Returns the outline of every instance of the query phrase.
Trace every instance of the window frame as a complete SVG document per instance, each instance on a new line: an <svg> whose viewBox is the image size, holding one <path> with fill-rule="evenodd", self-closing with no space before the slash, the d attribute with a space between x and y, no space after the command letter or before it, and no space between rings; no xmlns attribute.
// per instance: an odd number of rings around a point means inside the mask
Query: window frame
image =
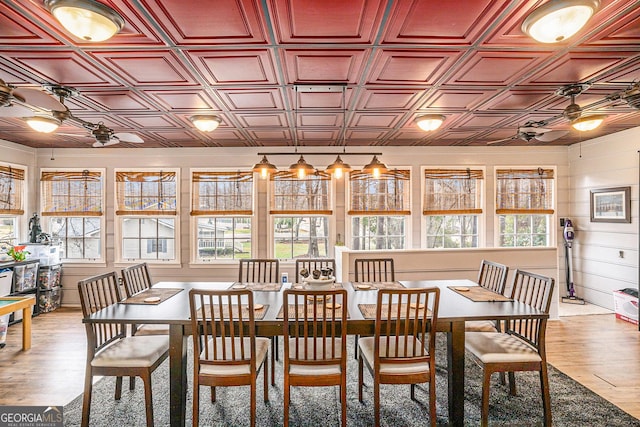
<svg viewBox="0 0 640 427"><path fill-rule="evenodd" d="M113 170L113 178L112 182L114 186L113 196L114 206L114 242L115 264L120 265L128 265L143 262L150 264L181 265L181 211L180 207L181 193L181 168L135 168L129 167L127 168L117 168ZM137 213L123 213L123 211L119 211L117 174L126 172L139 173L161 173L165 172L175 174L176 192L175 196L176 200L176 206L175 213L144 215ZM124 258L123 255L123 224L125 218L138 219L143 218L160 220L163 218L170 218L174 220L174 259L144 258Z"/></svg>
<svg viewBox="0 0 640 427"><path fill-rule="evenodd" d="M39 173L40 201L41 213L43 220L43 229L52 235L52 221L56 218L82 218L84 222L84 218L99 218L100 224L100 244L99 242L100 257L94 258L61 258L61 262L68 264L104 264L106 261L106 208L106 168L41 168ZM62 215L48 214L43 211L46 204L44 200L45 195L44 184L42 177L44 173L63 173L67 172L76 173L86 171L100 174L101 184L101 192L100 196L101 206L101 211L99 215Z"/></svg>
<svg viewBox="0 0 640 427"><path fill-rule="evenodd" d="M0 217L5 218L13 219L13 246L21 241L21 234L25 221L26 208L25 208L27 193L27 186L29 175L29 169L26 165L22 165L8 162L0 162L0 167L5 168L14 169L22 171L22 182L20 192L20 208L16 209L16 212L9 212L12 210L8 208L8 212L0 213ZM3 252L0 256L0 260L11 260L11 258Z"/></svg>
<svg viewBox="0 0 640 427"><path fill-rule="evenodd" d="M257 207L257 199L259 175L249 170L238 170L238 168L191 168L189 172L190 204L190 223L189 227L190 231L190 264L199 266L217 264L236 264L240 258L221 258L203 259L198 257L198 219L203 218L249 218L251 221L251 252L248 257L254 258L257 249L256 245L258 233ZM240 214L236 215L224 214L217 215L201 214L195 215L193 212L194 194L194 183L193 179L195 173L252 173L252 181L251 214Z"/></svg>

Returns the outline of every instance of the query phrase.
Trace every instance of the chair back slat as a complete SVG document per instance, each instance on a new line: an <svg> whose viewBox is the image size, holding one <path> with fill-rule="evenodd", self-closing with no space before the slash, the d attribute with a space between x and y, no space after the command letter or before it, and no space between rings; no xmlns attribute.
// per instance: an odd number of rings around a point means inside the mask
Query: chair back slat
<svg viewBox="0 0 640 427"><path fill-rule="evenodd" d="M141 263L127 267L121 270L122 278L123 279L126 296L129 297L150 288L153 284L150 275L147 263Z"/></svg>
<svg viewBox="0 0 640 427"><path fill-rule="evenodd" d="M285 362L288 367L289 363L312 365L327 365L341 363L345 360L346 348L347 292L343 289L320 290L288 289L284 291L283 301L285 348Z"/></svg>
<svg viewBox="0 0 640 427"><path fill-rule="evenodd" d="M378 259L355 259L354 277L354 281L359 282L380 282L395 281L395 275L394 262L393 258L382 258Z"/></svg>
<svg viewBox="0 0 640 427"><path fill-rule="evenodd" d="M479 285L499 294L504 294L507 279L508 267L505 265L490 261L482 260L478 277L478 283Z"/></svg>
<svg viewBox="0 0 640 427"><path fill-rule="evenodd" d="M276 283L280 281L279 268L279 260L275 259L240 259L238 281L248 283Z"/></svg>
<svg viewBox="0 0 640 427"><path fill-rule="evenodd" d="M252 372L256 371L255 344L255 328L253 294L248 290L225 290L221 291L192 289L189 293L191 320L193 331L194 357L199 365L250 365Z"/></svg>
<svg viewBox="0 0 640 427"><path fill-rule="evenodd" d="M511 298L515 301L521 302L549 314L551 299L554 286L554 280L553 278L532 273L521 270L516 270L513 281L511 293ZM517 336L537 348L544 342L544 333L546 325L546 319L530 319L524 318L507 322L507 328L505 332Z"/></svg>
<svg viewBox="0 0 640 427"><path fill-rule="evenodd" d="M422 289L384 289L378 291L375 331L375 342L374 353L377 363L395 362L400 363L413 363L432 359L435 342L435 331L438 313L439 295L439 288L424 288Z"/></svg>
<svg viewBox="0 0 640 427"><path fill-rule="evenodd" d="M300 273L302 269L306 269L310 274L315 270L321 270L327 268L331 268L335 274L335 260L330 258L306 258L304 259L296 259L295 270L295 275L294 279L296 283L301 283L303 278L301 277Z"/></svg>
<svg viewBox="0 0 640 427"><path fill-rule="evenodd" d="M84 318L122 300L121 290L118 284L118 279L115 271L103 274L84 279L78 282L78 289ZM89 347L95 353L112 342L124 337L126 330L124 325L111 323L85 323Z"/></svg>

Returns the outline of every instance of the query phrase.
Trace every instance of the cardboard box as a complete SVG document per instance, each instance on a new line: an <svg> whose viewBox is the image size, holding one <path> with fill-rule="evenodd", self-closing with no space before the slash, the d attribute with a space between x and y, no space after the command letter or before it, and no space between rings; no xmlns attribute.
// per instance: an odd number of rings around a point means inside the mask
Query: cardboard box
<svg viewBox="0 0 640 427"><path fill-rule="evenodd" d="M614 301L614 309L616 318L630 322L634 324L638 324L638 316L639 312L638 307L638 291L631 288L619 290L613 291Z"/></svg>

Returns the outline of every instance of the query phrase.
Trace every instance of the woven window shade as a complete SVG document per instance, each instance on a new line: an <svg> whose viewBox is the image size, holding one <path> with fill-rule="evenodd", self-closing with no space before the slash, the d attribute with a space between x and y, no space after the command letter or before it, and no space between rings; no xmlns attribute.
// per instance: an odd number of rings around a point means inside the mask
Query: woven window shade
<svg viewBox="0 0 640 427"><path fill-rule="evenodd" d="M138 172L132 171L116 172L116 185L117 215L146 215L150 216L163 215L177 215L177 178L175 172L157 171Z"/></svg>
<svg viewBox="0 0 640 427"><path fill-rule="evenodd" d="M349 182L350 194L348 215L410 215L410 171L395 169L382 173L379 178L374 178L371 174L360 171L354 171L349 174Z"/></svg>
<svg viewBox="0 0 640 427"><path fill-rule="evenodd" d="M192 201L191 216L214 215L251 215L253 211L253 172L192 172Z"/></svg>
<svg viewBox="0 0 640 427"><path fill-rule="evenodd" d="M26 170L10 166L0 166L0 214L19 215L24 214L23 196L25 173Z"/></svg>
<svg viewBox="0 0 640 427"><path fill-rule="evenodd" d="M424 201L423 215L449 215L482 214L481 202L483 171L470 169L460 170L431 169L425 170Z"/></svg>
<svg viewBox="0 0 640 427"><path fill-rule="evenodd" d="M103 193L102 191L103 181L101 172L84 170L86 171L43 171L40 178L42 195L42 216L102 216Z"/></svg>
<svg viewBox="0 0 640 427"><path fill-rule="evenodd" d="M293 214L297 215L304 214L329 215L332 214L330 202L330 189L331 177L329 173L319 171L313 174L308 175L302 179L298 178L296 173L285 171L280 171L271 175L270 180L271 187L270 198L271 214Z"/></svg>
<svg viewBox="0 0 640 427"><path fill-rule="evenodd" d="M554 214L553 201L554 170L539 168L533 169L508 170L504 169L496 171L496 214Z"/></svg>

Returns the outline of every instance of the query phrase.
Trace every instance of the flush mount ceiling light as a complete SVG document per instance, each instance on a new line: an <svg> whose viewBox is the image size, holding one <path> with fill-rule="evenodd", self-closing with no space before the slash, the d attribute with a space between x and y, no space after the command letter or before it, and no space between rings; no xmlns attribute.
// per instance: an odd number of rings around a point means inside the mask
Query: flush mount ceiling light
<svg viewBox="0 0 640 427"><path fill-rule="evenodd" d="M372 161L361 170L366 173L371 173L374 178L379 178L381 174L387 171L388 169L386 165L378 160L377 156L374 155Z"/></svg>
<svg viewBox="0 0 640 427"><path fill-rule="evenodd" d="M445 116L438 114L430 114L426 115L422 115L417 117L414 121L422 130L427 131L432 131L437 129L441 126L445 119Z"/></svg>
<svg viewBox="0 0 640 427"><path fill-rule="evenodd" d="M579 118L575 120L571 123L573 128L580 131L589 131L595 129L600 126L606 117L605 115L590 115L592 116L587 116Z"/></svg>
<svg viewBox="0 0 640 427"><path fill-rule="evenodd" d="M25 119L28 125L34 130L38 132L46 133L50 133L54 131L59 127L60 123L57 119L42 117L34 116L36 117L30 117Z"/></svg>
<svg viewBox="0 0 640 427"><path fill-rule="evenodd" d="M522 24L522 31L538 41L544 43L555 43L563 41L569 38L578 32L596 12L600 5L600 0L551 0L536 9L526 17Z"/></svg>
<svg viewBox="0 0 640 427"><path fill-rule="evenodd" d="M221 120L218 116L212 115L197 115L190 117L190 121L195 125L197 129L203 132L210 132L216 129L220 125Z"/></svg>
<svg viewBox="0 0 640 427"><path fill-rule="evenodd" d="M289 171L297 174L300 179L304 178L307 175L315 172L315 168L304 160L303 156L301 155L298 161L289 167Z"/></svg>
<svg viewBox="0 0 640 427"><path fill-rule="evenodd" d="M344 173L351 172L352 170L351 166L343 161L339 154L335 161L326 168L326 172L333 174L337 179L340 179Z"/></svg>
<svg viewBox="0 0 640 427"><path fill-rule="evenodd" d="M93 0L45 0L44 5L62 25L69 32L80 39L92 42L100 42L109 39L124 28L124 19L114 10L108 6Z"/></svg>
<svg viewBox="0 0 640 427"><path fill-rule="evenodd" d="M261 161L253 166L253 171L260 173L261 177L265 178L271 173L277 172L277 167L269 162L265 154Z"/></svg>

